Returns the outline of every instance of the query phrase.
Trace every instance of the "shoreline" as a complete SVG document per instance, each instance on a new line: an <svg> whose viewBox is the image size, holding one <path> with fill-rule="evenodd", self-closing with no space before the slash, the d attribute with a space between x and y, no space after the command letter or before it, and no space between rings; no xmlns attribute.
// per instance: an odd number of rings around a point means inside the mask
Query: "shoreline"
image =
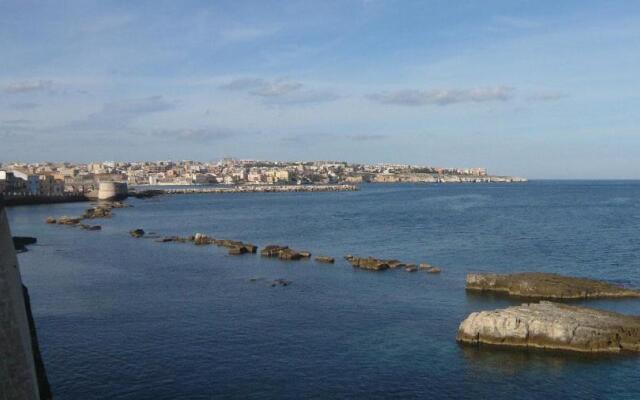
<svg viewBox="0 0 640 400"><path fill-rule="evenodd" d="M432 181L428 180L410 180L366 182L355 184L350 183L328 184L309 184L299 185L295 184L285 185L263 184L221 185L166 185L165 187L153 185L139 185L131 186L127 196L140 198L151 197L159 195L188 194L218 194L241 193L278 193L331 192L344 192L359 191L361 185L443 184L487 184L494 183L509 184L528 183L528 179L509 177L488 177L481 179L448 179ZM95 201L99 200L84 193L70 193L56 196L32 195L5 195L0 197L7 207Z"/></svg>

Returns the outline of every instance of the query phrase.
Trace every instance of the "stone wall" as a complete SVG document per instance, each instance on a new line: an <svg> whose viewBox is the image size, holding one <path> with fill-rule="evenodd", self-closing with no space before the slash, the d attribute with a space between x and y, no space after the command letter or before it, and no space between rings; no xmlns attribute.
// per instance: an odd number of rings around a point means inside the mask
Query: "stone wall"
<svg viewBox="0 0 640 400"><path fill-rule="evenodd" d="M0 202L0 399L40 399L37 376L32 345L32 339L27 309L16 255L4 206Z"/></svg>

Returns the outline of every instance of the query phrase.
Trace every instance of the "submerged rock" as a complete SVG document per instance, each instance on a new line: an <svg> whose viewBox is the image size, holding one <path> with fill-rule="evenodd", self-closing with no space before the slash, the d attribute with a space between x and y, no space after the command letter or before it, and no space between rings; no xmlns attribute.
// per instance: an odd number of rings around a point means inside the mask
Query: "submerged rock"
<svg viewBox="0 0 640 400"><path fill-rule="evenodd" d="M332 257L328 256L316 256L315 259L317 262L324 263L334 263L335 261L336 260Z"/></svg>
<svg viewBox="0 0 640 400"><path fill-rule="evenodd" d="M407 265L405 269L406 272L416 272L418 269L416 265L412 264L408 265Z"/></svg>
<svg viewBox="0 0 640 400"><path fill-rule="evenodd" d="M143 229L135 229L129 232L129 233L132 237L136 238L140 238L144 236L145 232Z"/></svg>
<svg viewBox="0 0 640 400"><path fill-rule="evenodd" d="M111 208L127 208L132 207L131 205L118 201L114 201L107 204Z"/></svg>
<svg viewBox="0 0 640 400"><path fill-rule="evenodd" d="M306 251L300 251L299 253L302 258L310 258L312 254L310 253L312 252Z"/></svg>
<svg viewBox="0 0 640 400"><path fill-rule="evenodd" d="M626 315L593 309L543 301L538 304L528 304L491 311L476 312L469 315L460 325L457 336L458 341L464 343L537 348L586 352L605 352L640 351L640 317Z"/></svg>
<svg viewBox="0 0 640 400"><path fill-rule="evenodd" d="M287 286L291 284L293 282L283 279L277 279L273 281L271 285L272 287L279 286Z"/></svg>
<svg viewBox="0 0 640 400"><path fill-rule="evenodd" d="M512 296L557 299L601 298L606 297L640 297L640 291L625 288L602 281L590 279L564 276L550 273L517 273L508 275L488 274L468 274L466 278L466 289L472 291L485 291L505 293Z"/></svg>
<svg viewBox="0 0 640 400"><path fill-rule="evenodd" d="M80 224L79 223L80 228L85 230L92 231L96 231L101 230L101 226L99 225Z"/></svg>
<svg viewBox="0 0 640 400"><path fill-rule="evenodd" d="M175 242L186 243L189 239L185 237L175 236L167 236L156 239L156 242L162 243Z"/></svg>
<svg viewBox="0 0 640 400"><path fill-rule="evenodd" d="M52 217L48 217L46 220L46 223L49 224L56 224L57 220L56 219Z"/></svg>

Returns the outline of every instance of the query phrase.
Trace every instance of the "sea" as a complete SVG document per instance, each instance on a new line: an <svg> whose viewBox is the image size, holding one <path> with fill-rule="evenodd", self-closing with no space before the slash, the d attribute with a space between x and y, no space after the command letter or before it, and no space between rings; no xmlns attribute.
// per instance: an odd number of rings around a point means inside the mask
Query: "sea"
<svg viewBox="0 0 640 400"><path fill-rule="evenodd" d="M367 184L355 192L196 194L126 200L133 207L113 210L113 218L91 221L103 227L97 232L44 223L47 216L80 215L89 202L8 208L13 235L36 236L39 242L19 257L23 280L29 289L43 357L55 399L634 399L640 399L640 356L624 354L594 356L537 350L513 350L459 345L455 339L459 323L472 312L521 304L524 300L464 292L466 273L541 271L601 279L640 289L640 181L543 181L516 184ZM198 233L262 245L279 244L337 258L334 265L307 260L285 261L253 255L229 256L223 247L157 242L152 237ZM348 254L400 260L409 263L427 262L443 269L441 274L392 270L377 272L354 269L342 258ZM571 303L640 316L640 299L575 301ZM131 238L129 230L143 228L151 238ZM277 278L292 282L288 286L271 285Z"/></svg>

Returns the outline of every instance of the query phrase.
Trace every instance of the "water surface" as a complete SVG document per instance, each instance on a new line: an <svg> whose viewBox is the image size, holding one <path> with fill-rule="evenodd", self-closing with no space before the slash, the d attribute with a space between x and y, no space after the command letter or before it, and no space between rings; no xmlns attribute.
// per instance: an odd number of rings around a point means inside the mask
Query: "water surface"
<svg viewBox="0 0 640 400"><path fill-rule="evenodd" d="M128 201L135 207L115 210L113 219L95 221L104 227L99 233L43 224L46 216L78 215L89 205L81 203L9 208L13 234L38 236L39 244L20 256L24 282L29 286L43 353L56 399L366 398L495 399L581 398L640 399L640 356L591 357L564 353L530 352L461 347L454 341L458 325L470 312L521 303L507 298L465 294L464 274L476 271L545 271L597 278L640 288L640 181L543 181L510 185L367 185L360 192L182 195ZM137 227L164 235L186 235L198 232L265 245L275 243L337 257L336 265L317 264L313 261L285 262L253 256L229 257L223 249L129 238L128 231ZM434 264L444 269L441 275L400 271L370 272L351 269L340 257L348 253ZM578 303L625 313L640 314L640 300L600 300ZM270 282L281 277L294 282L288 287L271 287Z"/></svg>

